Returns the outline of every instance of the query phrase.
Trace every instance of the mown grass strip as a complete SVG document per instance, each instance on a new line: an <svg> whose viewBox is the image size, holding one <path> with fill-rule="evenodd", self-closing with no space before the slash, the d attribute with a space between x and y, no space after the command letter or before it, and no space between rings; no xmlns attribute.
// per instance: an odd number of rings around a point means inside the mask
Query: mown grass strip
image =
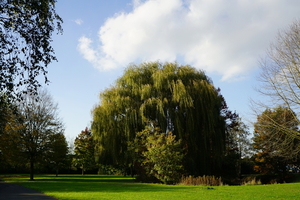
<svg viewBox="0 0 300 200"><path fill-rule="evenodd" d="M179 200L183 199L185 200L214 199L212 200L221 199L276 199L300 199L300 183L295 183L268 185L238 186L218 186L214 187L200 186L192 186L152 184L136 183L131 177L113 176L89 176L63 175L56 177L53 175L46 175L42 176L36 176L36 181L31 181L27 178L22 177L16 178L5 178L5 181L19 184L37 190L61 200L75 200L73 199L88 200L95 199L99 200L103 199L112 200L130 200L134 199L145 200L161 200L170 199Z"/></svg>

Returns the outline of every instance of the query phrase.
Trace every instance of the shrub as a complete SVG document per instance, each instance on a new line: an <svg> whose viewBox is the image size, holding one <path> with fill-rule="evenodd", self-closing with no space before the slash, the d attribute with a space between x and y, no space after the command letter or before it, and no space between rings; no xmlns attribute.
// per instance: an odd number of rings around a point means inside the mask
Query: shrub
<svg viewBox="0 0 300 200"><path fill-rule="evenodd" d="M173 184L178 183L182 174L183 170L182 160L185 155L181 144L181 140L176 140L176 136L171 133L172 132L164 133L158 128L152 129L148 127L141 132L137 133L137 137L134 142L129 144L129 148L134 154L135 160L140 163L141 168L138 173L139 177L142 181L157 180L166 184Z"/></svg>

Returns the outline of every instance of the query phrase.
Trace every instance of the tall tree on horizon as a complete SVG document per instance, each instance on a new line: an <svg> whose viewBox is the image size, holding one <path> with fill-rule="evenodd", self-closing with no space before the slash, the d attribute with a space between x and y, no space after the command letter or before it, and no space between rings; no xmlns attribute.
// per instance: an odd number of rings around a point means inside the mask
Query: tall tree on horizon
<svg viewBox="0 0 300 200"><path fill-rule="evenodd" d="M221 113L224 103L224 99L220 94L219 90L214 87L211 80L207 77L203 71L199 71L189 65L181 66L176 63L145 62L139 65L130 65L125 71L122 77L117 80L115 85L110 87L100 94L100 104L94 108L93 113L92 132L96 142L97 152L100 158L104 162L118 164L131 163L131 158L126 154L127 150L128 141L132 141L135 137L137 132L141 132L146 126L158 127L164 132L171 131L178 139L182 140L182 144L187 147L187 153L185 157L185 168L191 175L204 175L217 174L220 170L225 148L225 120Z"/></svg>

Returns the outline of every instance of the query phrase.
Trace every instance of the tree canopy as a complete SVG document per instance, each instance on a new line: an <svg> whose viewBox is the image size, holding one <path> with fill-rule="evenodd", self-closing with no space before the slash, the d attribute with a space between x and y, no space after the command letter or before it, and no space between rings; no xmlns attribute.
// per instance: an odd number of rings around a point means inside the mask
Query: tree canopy
<svg viewBox="0 0 300 200"><path fill-rule="evenodd" d="M295 113L291 112L289 108L283 107L278 107L274 109L266 109L262 114L257 117L257 121L254 125L254 129L255 127L253 142L254 148L258 151L256 155L256 159L257 163L256 170L265 173L275 173L286 170L286 164L293 164L299 162L300 148L300 140L295 138L292 134L287 133L287 131L294 132L298 132L299 123L294 117ZM278 125L282 127L281 129L278 129Z"/></svg>
<svg viewBox="0 0 300 200"><path fill-rule="evenodd" d="M51 45L52 39L51 39L53 31L56 29L60 32L62 31L61 25L62 19L56 14L55 7L56 0L41 0L37 1L29 0L2 0L0 3L0 84L0 96L4 93L9 96L21 95L19 91L26 91L32 93L36 93L40 84L37 78L40 75L44 76L46 84L48 83L47 72L47 67L51 61L56 60L54 53L54 50Z"/></svg>
<svg viewBox="0 0 300 200"><path fill-rule="evenodd" d="M181 140L176 140L176 138L171 132L163 133L157 128L146 127L143 131L136 134L136 137L133 142L129 142L129 150L132 154L134 159L134 164L139 166L143 168L143 170L140 169L139 175L138 179L145 181L155 180L154 177L158 180L166 184L172 184L177 183L182 176L184 171L183 166L184 149L181 144Z"/></svg>
<svg viewBox="0 0 300 200"><path fill-rule="evenodd" d="M47 152L45 152L46 156L45 155L45 160L47 164L48 165L56 171L56 176L58 176L59 170L61 168L65 165L67 164L68 148L68 144L66 140L65 135L61 132L59 132L55 134L51 134L49 137L51 142L49 146L49 148Z"/></svg>
<svg viewBox="0 0 300 200"><path fill-rule="evenodd" d="M159 127L163 133L171 131L176 138L182 140L182 144L187 150L185 158L185 169L192 175L214 174L219 171L224 154L225 144L225 119L221 112L224 106L224 100L217 89L213 86L212 81L206 76L204 72L187 65L183 66L173 63L148 62L138 65L131 64L125 71L122 77L119 78L114 85L104 91L100 95L100 103L93 110L92 134L95 139L97 152L102 163L118 164L131 163L133 159L126 154L127 150L128 141L132 141L136 137L136 133L141 132L146 126L151 127Z"/></svg>
<svg viewBox="0 0 300 200"><path fill-rule="evenodd" d="M74 142L74 157L73 162L76 167L80 167L82 170L82 175L84 175L84 172L89 169L93 169L96 168L95 161L95 143L92 136L91 132L87 127L85 130L81 131L81 132L76 138Z"/></svg>
<svg viewBox="0 0 300 200"><path fill-rule="evenodd" d="M39 96L38 99L34 96L28 94L23 97L23 101L16 103L17 110L11 113L10 119L6 123L4 132L0 137L0 148L2 155L15 162L19 162L22 160L29 163L30 167L30 179L33 180L34 176L34 168L35 164L43 159L50 159L50 161L58 161L61 154L61 152L56 152L59 154L52 154L57 150L62 149L55 144L59 140L64 143L60 145L64 150L66 145L64 136L62 136L64 129L61 119L57 116L58 109L57 104L53 102L52 98L46 90L42 90L38 92Z"/></svg>

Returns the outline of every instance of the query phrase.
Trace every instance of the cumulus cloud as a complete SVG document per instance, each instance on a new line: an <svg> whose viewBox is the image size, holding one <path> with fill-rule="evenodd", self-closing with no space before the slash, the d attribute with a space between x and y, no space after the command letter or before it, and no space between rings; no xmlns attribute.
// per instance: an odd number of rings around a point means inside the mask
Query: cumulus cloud
<svg viewBox="0 0 300 200"><path fill-rule="evenodd" d="M281 0L234 0L230 1L216 0L209 1L197 0L133 0L133 8L131 12L116 14L112 17L107 19L98 32L97 48L91 46L92 41L85 37L80 38L78 48L82 55L97 68L101 70L127 66L131 62L154 61L178 61L207 71L221 74L223 80L228 80L242 76L256 67L259 56L263 54L268 46L274 39L279 29L287 27L300 13L300 1L296 0L287 1Z"/></svg>

